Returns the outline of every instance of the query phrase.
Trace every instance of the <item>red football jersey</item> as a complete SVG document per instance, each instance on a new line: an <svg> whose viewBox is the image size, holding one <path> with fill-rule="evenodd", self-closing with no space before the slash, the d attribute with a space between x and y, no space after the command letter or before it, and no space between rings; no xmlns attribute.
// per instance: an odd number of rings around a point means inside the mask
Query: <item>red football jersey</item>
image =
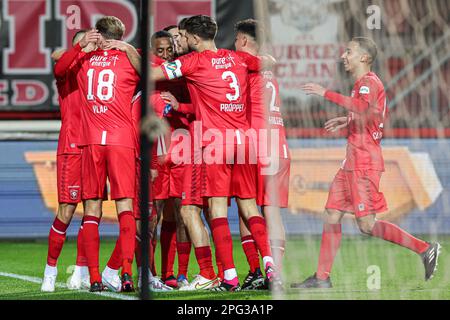
<svg viewBox="0 0 450 320"><path fill-rule="evenodd" d="M131 102L140 78L128 59L126 53L116 50L110 50L106 51L100 49L87 54L80 60L80 71L78 72L77 79L83 99L85 102L82 109L82 121L83 125L82 144L119 145L132 148L136 145L132 117Z"/></svg>
<svg viewBox="0 0 450 320"><path fill-rule="evenodd" d="M283 158L290 158L283 118L281 112L281 100L279 94L279 85L274 75L271 71L262 71L249 73L249 95L250 107L248 110L248 117L252 128L256 129L258 134L260 134L259 129L266 129L267 134L259 136L259 150L265 144L269 151L263 151L263 155L273 156L277 153L278 157ZM274 150L271 150L272 141L271 134L275 137L278 135L276 142L278 146L274 146Z"/></svg>
<svg viewBox="0 0 450 320"><path fill-rule="evenodd" d="M220 49L216 52L208 50L201 52L194 52L180 57L174 61L164 63L162 69L167 79L173 79L182 77L186 78L191 100L195 110L196 120L201 120L204 131L210 129L217 129L225 136L226 128L236 131L236 141L223 141L231 144L240 143L241 135L237 133L238 129L245 131L249 128L246 112L247 98L247 70L259 70L259 62L257 58L247 60L243 58L236 52L224 49Z"/></svg>
<svg viewBox="0 0 450 320"><path fill-rule="evenodd" d="M73 48L68 52L64 53L60 59L55 63L54 74L59 97L58 98L61 115L61 125L57 149L57 154L81 154L81 149L77 147L80 143L81 107L82 102L76 79L77 67L74 61L72 54L76 56L82 57L84 54L79 46L77 48ZM59 67L64 65L64 67Z"/></svg>
<svg viewBox="0 0 450 320"><path fill-rule="evenodd" d="M369 72L357 81L354 85L351 96L352 98L348 100L347 108L355 111L350 111L348 115L348 141L346 155L343 168L345 170L364 170L368 169L384 171L384 162L381 149L381 140L383 136L384 122L387 111L387 104L384 86L382 82L375 73ZM331 101L336 102L336 98L331 97L334 94L327 91L325 97ZM365 103L366 106L362 112L358 112Z"/></svg>

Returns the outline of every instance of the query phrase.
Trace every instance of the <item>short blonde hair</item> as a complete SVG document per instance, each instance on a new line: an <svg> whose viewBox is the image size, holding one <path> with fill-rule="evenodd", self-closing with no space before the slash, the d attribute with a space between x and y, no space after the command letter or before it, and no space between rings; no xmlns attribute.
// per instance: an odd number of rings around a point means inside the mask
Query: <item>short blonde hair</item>
<svg viewBox="0 0 450 320"><path fill-rule="evenodd" d="M108 39L121 40L125 32L125 26L121 20L114 16L105 16L98 20L95 26L99 33L106 39Z"/></svg>

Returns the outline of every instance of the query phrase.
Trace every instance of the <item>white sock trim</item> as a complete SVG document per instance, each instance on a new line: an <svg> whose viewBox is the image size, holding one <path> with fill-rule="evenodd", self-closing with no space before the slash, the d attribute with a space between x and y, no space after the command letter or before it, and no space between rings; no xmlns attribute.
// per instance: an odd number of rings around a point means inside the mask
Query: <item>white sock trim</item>
<svg viewBox="0 0 450 320"><path fill-rule="evenodd" d="M270 256L266 256L264 257L263 258L264 268L266 268L268 263L272 263L270 264L274 265L274 261L272 257Z"/></svg>
<svg viewBox="0 0 450 320"><path fill-rule="evenodd" d="M51 276L55 275L56 277L57 273L57 268L56 266L54 267L47 264L46 265L44 273L45 276Z"/></svg>
<svg viewBox="0 0 450 320"><path fill-rule="evenodd" d="M237 277L237 273L235 268L230 268L232 269L228 269L224 271L224 279L227 280L232 280Z"/></svg>

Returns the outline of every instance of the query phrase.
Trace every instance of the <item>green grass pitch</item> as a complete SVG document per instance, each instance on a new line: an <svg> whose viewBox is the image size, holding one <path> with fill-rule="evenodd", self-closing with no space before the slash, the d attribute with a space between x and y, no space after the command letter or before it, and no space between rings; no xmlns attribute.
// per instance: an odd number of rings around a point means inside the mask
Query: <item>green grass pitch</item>
<svg viewBox="0 0 450 320"><path fill-rule="evenodd" d="M283 274L286 290L284 294L274 298L307 300L338 299L364 300L407 299L450 299L450 258L445 251L450 245L450 237L437 237L442 249L437 273L431 281L425 282L423 266L419 257L408 250L380 240L362 236L343 236L341 248L336 258L332 273L333 289L307 290L288 289L290 283L302 280L313 273L316 267L321 237L314 236L290 238L287 243ZM46 241L20 242L0 242L0 300L9 299L25 299L30 300L45 299L60 300L137 299L137 294L108 293L95 294L84 291L75 292L62 287L69 275L66 271L75 261L76 239L68 239L63 249L58 265L58 275L57 282L61 284L54 293L41 293L39 280L42 276L45 263L47 247ZM153 299L182 299L186 300L215 299L249 300L272 299L268 291L228 293L217 293L205 291L192 293L175 291L168 293L153 294ZM234 245L234 256L241 283L248 270L248 266L239 241L235 240ZM102 269L114 247L114 240L105 240L101 242L100 263ZM199 270L192 250L190 264L189 275L191 279ZM158 269L160 265L159 246L156 253Z"/></svg>

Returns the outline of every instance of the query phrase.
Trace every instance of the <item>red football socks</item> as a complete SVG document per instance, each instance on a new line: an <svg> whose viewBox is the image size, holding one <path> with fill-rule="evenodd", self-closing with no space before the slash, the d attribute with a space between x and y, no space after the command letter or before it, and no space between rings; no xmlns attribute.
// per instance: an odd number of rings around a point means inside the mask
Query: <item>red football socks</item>
<svg viewBox="0 0 450 320"><path fill-rule="evenodd" d="M211 229L215 246L217 253L219 259L222 264L223 269L226 270L235 268L233 258L233 245L230 231L227 218L223 217L224 218L216 218L211 220Z"/></svg>
<svg viewBox="0 0 450 320"><path fill-rule="evenodd" d="M215 260L217 268L217 275L220 279L224 279L224 271L223 266L220 260L217 248L215 248Z"/></svg>
<svg viewBox="0 0 450 320"><path fill-rule="evenodd" d="M139 269L141 266L141 240L138 235L136 235L135 240L135 254L136 264ZM148 257L151 258L151 256Z"/></svg>
<svg viewBox="0 0 450 320"><path fill-rule="evenodd" d="M107 264L108 267L115 270L119 270L122 265L122 261L121 248L120 243L118 238L117 240L114 249L109 260Z"/></svg>
<svg viewBox="0 0 450 320"><path fill-rule="evenodd" d="M386 221L381 220L377 220L372 230L372 235L379 238L386 240L407 248L419 254L424 252L428 249L429 245L428 243L415 237L403 230L399 227L393 224Z"/></svg>
<svg viewBox="0 0 450 320"><path fill-rule="evenodd" d="M120 249L122 256L122 275L126 273L130 275L132 274L132 263L134 255L136 230L136 225L134 217L132 211L123 211L118 215L119 221L119 225L120 231L118 240L120 244Z"/></svg>
<svg viewBox="0 0 450 320"><path fill-rule="evenodd" d="M101 282L101 277L99 271L99 231L98 231L100 219L94 216L85 216L83 224L83 233L84 247L87 259L88 267L89 267L90 279L91 284L95 282Z"/></svg>
<svg viewBox="0 0 450 320"><path fill-rule="evenodd" d="M176 242L176 222L172 221L166 221L163 219L161 226L160 242L161 244L161 278L164 282L168 277L173 276L173 268L176 252L177 247Z"/></svg>
<svg viewBox="0 0 450 320"><path fill-rule="evenodd" d="M342 236L341 224L326 224L326 222L323 226L322 238L319 257L318 268L316 273L316 277L322 280L326 280L329 276L331 271L335 256L339 248Z"/></svg>
<svg viewBox="0 0 450 320"><path fill-rule="evenodd" d="M83 225L84 219L83 219L80 226L78 233L77 240L77 250L76 265L79 266L87 266L87 260L84 248L83 241Z"/></svg>
<svg viewBox="0 0 450 320"><path fill-rule="evenodd" d="M55 218L50 230L48 240L48 247L47 264L54 267L56 266L58 258L60 254L65 241L66 235L66 231L68 226L56 217Z"/></svg>
<svg viewBox="0 0 450 320"><path fill-rule="evenodd" d="M178 277L183 274L187 279L187 274L190 255L192 245L191 242L177 242L178 265Z"/></svg>
<svg viewBox="0 0 450 320"><path fill-rule="evenodd" d="M260 216L252 216L248 221L248 227L250 231L261 256L263 257L271 257L272 255L269 243L266 225L265 219Z"/></svg>
<svg viewBox="0 0 450 320"><path fill-rule="evenodd" d="M195 248L195 254L200 270L200 275L206 278L211 280L216 278L216 275L213 268L212 259L212 255L210 246L203 246L205 247L201 247Z"/></svg>
<svg viewBox="0 0 450 320"><path fill-rule="evenodd" d="M272 239L274 240L270 240L271 251L274 259L275 264L277 267L278 272L281 272L282 268L282 264L285 251L285 240L280 240Z"/></svg>
<svg viewBox="0 0 450 320"><path fill-rule="evenodd" d="M246 236L241 237L241 243L245 254L249 265L250 267L250 271L254 273L257 268L260 268L260 261L257 249L253 237L250 235Z"/></svg>

